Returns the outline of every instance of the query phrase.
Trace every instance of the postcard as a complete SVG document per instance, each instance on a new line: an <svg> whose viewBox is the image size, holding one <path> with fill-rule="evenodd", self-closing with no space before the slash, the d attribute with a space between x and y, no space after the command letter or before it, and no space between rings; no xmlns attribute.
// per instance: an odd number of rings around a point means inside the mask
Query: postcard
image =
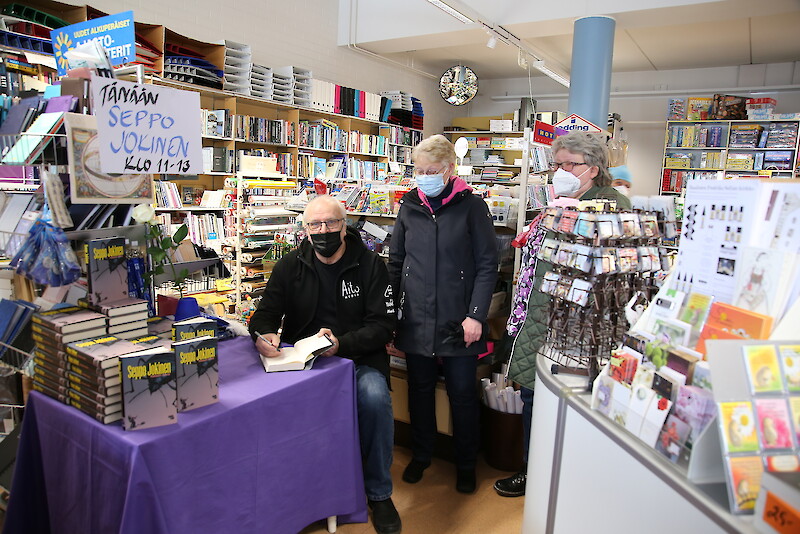
<svg viewBox="0 0 800 534"><path fill-rule="evenodd" d="M645 416L639 435L639 438L645 443L654 448L661 432L662 428L672 406L672 402L667 398L656 394L649 404Z"/></svg>
<svg viewBox="0 0 800 534"><path fill-rule="evenodd" d="M792 393L796 393L800 392L800 345L779 345L778 349L783 370L783 374L785 382L786 390Z"/></svg>
<svg viewBox="0 0 800 534"><path fill-rule="evenodd" d="M737 456L735 457L726 457L725 461L728 480L728 486L732 513L739 513L751 511L755 508L755 504L760 488L761 479L763 472L763 464L760 456Z"/></svg>
<svg viewBox="0 0 800 534"><path fill-rule="evenodd" d="M778 398L758 398L754 400L758 422L758 426L761 445L763 449L787 449L793 446L792 426L790 420L789 412L786 401L783 397Z"/></svg>
<svg viewBox="0 0 800 534"><path fill-rule="evenodd" d="M669 415L656 443L656 450L660 452L672 462L677 463L678 459L691 431L690 426L673 414Z"/></svg>
<svg viewBox="0 0 800 534"><path fill-rule="evenodd" d="M747 369L747 373L751 388L752 394L767 393L783 392L783 385L778 355L774 345L768 344L763 345L749 345L741 347L743 352Z"/></svg>
<svg viewBox="0 0 800 534"><path fill-rule="evenodd" d="M721 431L725 451L730 453L758 451L758 440L752 406L749 401L719 402L719 408Z"/></svg>

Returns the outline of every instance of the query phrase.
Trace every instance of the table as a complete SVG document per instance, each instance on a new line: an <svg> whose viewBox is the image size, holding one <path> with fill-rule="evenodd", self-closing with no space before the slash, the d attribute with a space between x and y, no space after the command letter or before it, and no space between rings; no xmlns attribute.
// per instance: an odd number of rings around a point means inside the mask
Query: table
<svg viewBox="0 0 800 534"><path fill-rule="evenodd" d="M367 516L358 434L353 361L337 358L318 358L312 370L300 372L265 373L250 338L237 338L219 343L220 403L179 414L177 425L123 432L120 422L104 426L77 410L32 391L27 404L4 533L137 533L295 533L314 522L336 514L341 522L366 522Z"/></svg>

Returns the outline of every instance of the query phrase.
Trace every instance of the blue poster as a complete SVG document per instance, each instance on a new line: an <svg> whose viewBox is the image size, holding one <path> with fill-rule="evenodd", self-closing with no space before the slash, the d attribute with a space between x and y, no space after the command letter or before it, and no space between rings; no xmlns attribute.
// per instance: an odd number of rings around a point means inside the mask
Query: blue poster
<svg viewBox="0 0 800 534"><path fill-rule="evenodd" d="M59 75L65 75L68 68L68 63L65 52L89 41L97 40L105 47L112 65L120 65L134 60L136 52L135 47L135 35L133 15L133 10L121 13L107 16L75 24L57 29L51 31L51 38Z"/></svg>

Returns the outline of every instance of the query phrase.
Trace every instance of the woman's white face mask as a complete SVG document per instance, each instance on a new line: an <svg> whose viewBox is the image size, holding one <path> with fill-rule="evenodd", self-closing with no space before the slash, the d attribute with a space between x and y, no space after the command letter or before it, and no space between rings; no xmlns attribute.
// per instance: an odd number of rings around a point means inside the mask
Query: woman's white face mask
<svg viewBox="0 0 800 534"><path fill-rule="evenodd" d="M615 189L622 194L626 196L630 196L630 188L627 186L621 185L617 185L619 186L614 186L614 190Z"/></svg>
<svg viewBox="0 0 800 534"><path fill-rule="evenodd" d="M576 176L569 172L560 168L556 170L553 176L553 185L556 196L566 196L571 197L580 189L581 185L580 178L592 168L588 167L584 172L577 176Z"/></svg>

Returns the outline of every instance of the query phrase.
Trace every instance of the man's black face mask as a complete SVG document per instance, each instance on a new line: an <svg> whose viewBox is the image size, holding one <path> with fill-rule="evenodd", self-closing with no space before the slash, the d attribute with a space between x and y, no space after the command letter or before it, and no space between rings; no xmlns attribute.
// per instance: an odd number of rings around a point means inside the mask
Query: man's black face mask
<svg viewBox="0 0 800 534"><path fill-rule="evenodd" d="M324 257L328 258L334 255L341 245L341 233L339 231L316 234L310 234L310 237L313 248Z"/></svg>

